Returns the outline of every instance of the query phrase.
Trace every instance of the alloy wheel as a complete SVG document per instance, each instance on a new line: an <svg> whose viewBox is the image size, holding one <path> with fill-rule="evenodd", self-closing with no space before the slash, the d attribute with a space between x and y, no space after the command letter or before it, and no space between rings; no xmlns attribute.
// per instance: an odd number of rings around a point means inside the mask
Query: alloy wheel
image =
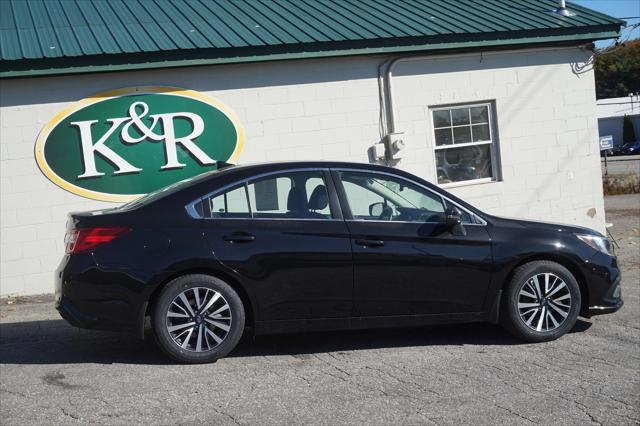
<svg viewBox="0 0 640 426"><path fill-rule="evenodd" d="M571 294L568 286L561 278L554 274L546 272L534 275L525 281L522 285L518 294L518 312L521 319L528 327L538 332L547 332L555 330L562 325L568 316L571 309Z"/></svg>
<svg viewBox="0 0 640 426"><path fill-rule="evenodd" d="M195 287L183 291L174 298L166 314L166 325L168 333L176 344L184 349L195 352L205 352L213 349L222 343L227 336L231 327L232 315L229 304L221 293L209 288Z"/></svg>

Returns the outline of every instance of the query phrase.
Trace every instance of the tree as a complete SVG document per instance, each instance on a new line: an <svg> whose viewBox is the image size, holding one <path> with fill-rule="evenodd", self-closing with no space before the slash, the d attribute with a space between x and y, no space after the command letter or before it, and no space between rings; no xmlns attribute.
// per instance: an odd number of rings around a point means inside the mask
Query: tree
<svg viewBox="0 0 640 426"><path fill-rule="evenodd" d="M629 116L625 115L623 121L623 143L634 142L636 141L636 137L634 127L632 121Z"/></svg>
<svg viewBox="0 0 640 426"><path fill-rule="evenodd" d="M640 92L640 39L636 39L625 43L611 49L596 55L594 66L595 70L596 90L597 99L628 96L631 93L636 93Z"/></svg>

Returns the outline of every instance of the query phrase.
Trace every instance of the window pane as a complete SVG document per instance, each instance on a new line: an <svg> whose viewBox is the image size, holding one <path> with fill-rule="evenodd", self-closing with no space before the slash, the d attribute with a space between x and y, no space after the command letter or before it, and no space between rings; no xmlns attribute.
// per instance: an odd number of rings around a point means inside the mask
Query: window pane
<svg viewBox="0 0 640 426"><path fill-rule="evenodd" d="M378 219L378 215L373 216L374 211L370 211L368 207L378 204L384 204L384 198L363 186L343 179L343 184L351 210L354 219Z"/></svg>
<svg viewBox="0 0 640 426"><path fill-rule="evenodd" d="M489 141L490 137L489 124L484 124L480 125L473 125L472 128L473 136L473 140L474 142L479 141Z"/></svg>
<svg viewBox="0 0 640 426"><path fill-rule="evenodd" d="M447 127L451 126L450 111L451 110L436 110L438 111L433 111L433 113L434 127L438 128L439 127Z"/></svg>
<svg viewBox="0 0 640 426"><path fill-rule="evenodd" d="M218 217L222 218L227 217L237 217L246 218L251 216L247 201L245 188L244 185L216 196L210 200L211 214L214 218Z"/></svg>
<svg viewBox="0 0 640 426"><path fill-rule="evenodd" d="M456 108L458 109L453 109L451 110L452 116L452 122L454 126L457 125L461 125L470 124L469 112L469 108Z"/></svg>
<svg viewBox="0 0 640 426"><path fill-rule="evenodd" d="M307 193L310 210L316 213L319 213L327 217L331 217L330 206L329 206L327 190L324 184L324 180L320 177L311 177L306 182L306 193Z"/></svg>
<svg viewBox="0 0 640 426"><path fill-rule="evenodd" d="M255 218L267 218L280 219L284 218L299 219L316 219L331 218L327 189L324 184L322 172L313 171L311 172L287 172L250 182L248 186L249 197Z"/></svg>
<svg viewBox="0 0 640 426"><path fill-rule="evenodd" d="M449 145L453 143L452 132L451 128L447 128L443 129L436 129L435 132L435 136L436 146L447 145Z"/></svg>
<svg viewBox="0 0 640 426"><path fill-rule="evenodd" d="M342 172L341 176L347 199L353 215L355 219L368 220L402 221L417 222L444 222L444 206L440 197L432 192L406 181L372 173Z"/></svg>
<svg viewBox="0 0 640 426"><path fill-rule="evenodd" d="M254 182L248 185L249 197L251 205L256 217L261 217L260 213L279 213L283 215L287 213L287 198L292 186L292 180L288 177L272 177Z"/></svg>
<svg viewBox="0 0 640 426"><path fill-rule="evenodd" d="M487 106L481 106L479 107L474 107L470 108L471 117L472 123L488 123L489 121L488 108Z"/></svg>
<svg viewBox="0 0 640 426"><path fill-rule="evenodd" d="M454 143L457 144L466 143L471 142L471 131L470 126L466 126L462 127L457 127L453 128L454 139Z"/></svg>
<svg viewBox="0 0 640 426"><path fill-rule="evenodd" d="M436 157L438 181L440 184L492 177L491 152L491 144L471 146L460 148L448 148L436 151Z"/></svg>

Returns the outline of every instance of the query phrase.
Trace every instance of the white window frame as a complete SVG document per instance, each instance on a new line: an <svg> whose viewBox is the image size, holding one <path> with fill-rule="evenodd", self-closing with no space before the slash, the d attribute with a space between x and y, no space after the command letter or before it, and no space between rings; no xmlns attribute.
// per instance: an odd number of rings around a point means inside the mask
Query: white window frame
<svg viewBox="0 0 640 426"><path fill-rule="evenodd" d="M434 181L440 187L447 188L500 181L500 169L499 154L496 126L496 118L494 112L494 101L484 101L486 102L466 103L462 103L433 107L429 107L431 127L431 133L433 144L435 172ZM460 181L441 184L438 182L437 163L437 151L456 148L460 148L478 145L490 145L490 155L492 176L484 178ZM488 123L472 123L470 117L470 124L458 125L453 125L453 120L451 126L436 128L433 115L436 111L478 107L485 106L488 108ZM458 127L470 127L471 137L473 134L473 124L489 124L489 134L490 140L457 144L444 145L438 146L436 143L436 130L447 128L452 129Z"/></svg>

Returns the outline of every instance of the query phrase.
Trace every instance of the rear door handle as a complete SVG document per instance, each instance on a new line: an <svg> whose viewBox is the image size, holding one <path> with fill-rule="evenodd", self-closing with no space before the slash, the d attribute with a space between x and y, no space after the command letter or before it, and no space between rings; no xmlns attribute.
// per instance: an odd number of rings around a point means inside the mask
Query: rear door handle
<svg viewBox="0 0 640 426"><path fill-rule="evenodd" d="M256 237L253 235L245 233L234 233L230 235L223 236L223 240L225 241L237 243L250 242L254 241Z"/></svg>
<svg viewBox="0 0 640 426"><path fill-rule="evenodd" d="M366 247L380 247L384 246L385 242L383 240L367 239L358 239L354 242L358 245Z"/></svg>

